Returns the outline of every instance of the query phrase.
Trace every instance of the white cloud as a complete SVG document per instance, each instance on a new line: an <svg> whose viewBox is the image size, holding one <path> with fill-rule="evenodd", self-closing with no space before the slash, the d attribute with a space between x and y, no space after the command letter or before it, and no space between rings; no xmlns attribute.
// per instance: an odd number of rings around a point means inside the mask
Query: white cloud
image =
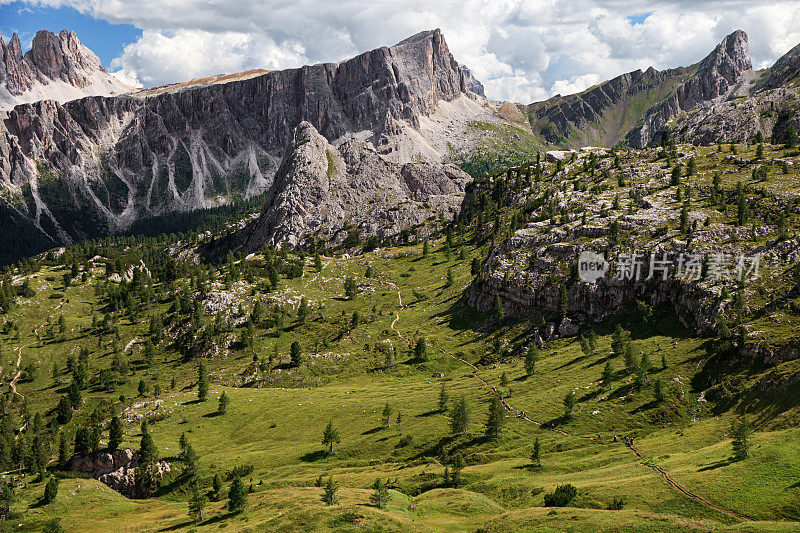
<svg viewBox="0 0 800 533"><path fill-rule="evenodd" d="M154 85L210 74L256 68L289 68L308 63L339 60L379 46L390 45L421 30L441 27L456 59L468 65L492 98L528 102L579 90L622 73L650 66L660 69L691 64L703 58L727 34L740 27L749 33L754 66L766 67L800 41L800 11L796 2L727 0L577 0L570 2L554 0L443 0L435 3L423 0L394 0L390 2L299 0L292 2L231 0L33 0L37 4L70 6L108 22L133 24L144 31L140 39L127 47L113 63L125 80ZM630 16L645 17L641 23L631 25Z"/></svg>

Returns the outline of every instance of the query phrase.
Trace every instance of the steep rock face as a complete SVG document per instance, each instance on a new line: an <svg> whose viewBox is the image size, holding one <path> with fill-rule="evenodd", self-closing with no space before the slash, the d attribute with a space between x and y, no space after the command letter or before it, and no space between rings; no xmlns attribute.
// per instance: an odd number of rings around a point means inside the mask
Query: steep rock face
<svg viewBox="0 0 800 533"><path fill-rule="evenodd" d="M676 89L674 94L667 100L647 111L644 122L640 127L636 128L627 135L628 143L637 148L643 148L660 137L659 133L668 122L682 113L693 110L704 104L729 95L752 69L748 48L748 40L745 32L737 30L724 38L711 54L701 61L693 75Z"/></svg>
<svg viewBox="0 0 800 533"><path fill-rule="evenodd" d="M293 143L294 149L286 155L266 196L265 204L258 219L239 232L226 247L252 252L266 245L298 247L312 234L334 242L343 240L351 226L363 236L391 237L405 229L422 224L432 215L445 214L449 219L458 210L469 176L452 165L408 163L401 165L389 161L356 141L350 141L337 148L332 145L308 122L304 121L295 128Z"/></svg>
<svg viewBox="0 0 800 533"><path fill-rule="evenodd" d="M760 134L766 139L771 139L774 143L787 141L787 133L791 127L800 132L800 98L796 89L800 72L800 44L777 60L773 66L753 76L748 76L729 98L720 101L714 100L701 104L690 113L679 114L669 126L670 133L676 140L698 144L711 144L721 142L751 142Z"/></svg>
<svg viewBox="0 0 800 533"><path fill-rule="evenodd" d="M461 65L461 69L464 75L465 81L466 86L468 90L480 96L486 98L483 84L476 78L474 77L469 68L465 65Z"/></svg>
<svg viewBox="0 0 800 533"><path fill-rule="evenodd" d="M69 470L86 474L125 495L132 498L141 497L140 489L137 485L136 470L139 465L139 453L131 449L119 449L109 452L99 452L95 454L77 455L71 457L68 466ZM165 461L159 461L149 467L154 478L158 479L170 471L170 464Z"/></svg>
<svg viewBox="0 0 800 533"><path fill-rule="evenodd" d="M294 127L306 120L329 141L340 143L353 136L398 161L417 151L413 149L421 119L433 113L441 103L469 100L463 72L450 53L439 29L420 33L391 47L382 47L345 61L272 72L226 83L181 86L143 96L93 97L61 104L50 101L18 106L0 118L0 181L19 200L13 207L54 240L65 242L122 230L138 219L171 211L211 207L267 191L284 150L291 144ZM45 50L35 56L53 72L63 74L57 54Z"/></svg>
<svg viewBox="0 0 800 533"><path fill-rule="evenodd" d="M16 104L47 99L53 99L62 102L90 95L108 95L128 92L132 89L108 73L102 66L98 57L81 43L74 32L63 30L58 35L47 31L38 31L33 40L31 49L23 55L19 38L15 32L7 46L0 38L0 109L10 109Z"/></svg>
<svg viewBox="0 0 800 533"><path fill-rule="evenodd" d="M627 73L576 94L567 96L558 95L545 101L524 106L534 130L551 142L570 147L590 145L611 147L622 141L634 147L640 148L657 141L666 124L677 116L697 108L707 102L717 101L732 93L752 72L752 65L749 57L747 35L740 29L726 37L709 55L696 65L661 71L650 68Z"/></svg>

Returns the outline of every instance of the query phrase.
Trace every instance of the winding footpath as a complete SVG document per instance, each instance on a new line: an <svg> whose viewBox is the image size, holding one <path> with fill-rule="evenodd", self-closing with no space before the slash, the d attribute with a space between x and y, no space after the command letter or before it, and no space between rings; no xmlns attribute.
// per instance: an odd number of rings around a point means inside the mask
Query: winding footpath
<svg viewBox="0 0 800 533"><path fill-rule="evenodd" d="M730 517L740 521L748 521L753 520L742 514L715 504L705 499L682 486L676 481L662 468L647 461L635 446L627 446L636 457L641 465L656 471L668 485L685 496L699 503ZM389 327L404 341L409 342L396 327L400 319L400 313L405 307L402 301L401 292L398 286L393 281L382 281L397 291L399 307L395 314L395 318ZM468 366L473 370L472 377L480 381L484 387L494 391L493 387L477 374L481 371L473 364L456 356L432 343L433 347L457 361ZM571 437L600 441L597 437L590 436L574 435L555 427L547 427L542 423L530 418L526 415L519 417L543 428ZM513 412L521 412L514 409Z"/></svg>
<svg viewBox="0 0 800 533"><path fill-rule="evenodd" d="M17 372L13 379L12 379L10 383L10 387L14 394L20 396L23 400L25 396L17 391L16 385L20 378L22 373L21 363L22 359L22 347L18 347L18 357L16 362Z"/></svg>

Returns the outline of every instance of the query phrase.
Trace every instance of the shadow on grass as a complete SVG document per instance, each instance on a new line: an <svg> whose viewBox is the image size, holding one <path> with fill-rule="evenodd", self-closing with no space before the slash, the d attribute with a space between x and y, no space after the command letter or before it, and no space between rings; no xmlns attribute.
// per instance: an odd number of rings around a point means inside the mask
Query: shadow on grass
<svg viewBox="0 0 800 533"><path fill-rule="evenodd" d="M442 414L442 412L437 409L432 409L432 410L422 413L415 415L417 417L428 417L433 416L438 414Z"/></svg>
<svg viewBox="0 0 800 533"><path fill-rule="evenodd" d="M316 462L329 456L328 450L318 450L316 451L307 453L299 457L299 459L304 462Z"/></svg>
<svg viewBox="0 0 800 533"><path fill-rule="evenodd" d="M723 467L729 466L736 462L735 458L731 457L726 459L718 461L702 467L698 469L698 472L702 472L714 470Z"/></svg>

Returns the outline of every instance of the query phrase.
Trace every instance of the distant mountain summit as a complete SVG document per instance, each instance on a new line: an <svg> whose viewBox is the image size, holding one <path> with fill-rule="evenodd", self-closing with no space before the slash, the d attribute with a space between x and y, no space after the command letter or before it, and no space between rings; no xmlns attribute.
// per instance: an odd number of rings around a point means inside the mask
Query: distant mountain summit
<svg viewBox="0 0 800 533"><path fill-rule="evenodd" d="M36 33L30 50L23 55L19 37L15 32L7 45L0 37L0 109L10 109L17 104L49 99L64 102L90 95L109 95L126 93L132 89L105 70L97 56L80 42L75 33L62 30L58 35L43 30Z"/></svg>
<svg viewBox="0 0 800 533"><path fill-rule="evenodd" d="M661 71L650 68L645 71L638 70L622 75L573 95L565 96L558 95L545 101L522 106L529 116L535 132L540 134L550 142L570 147L590 145L611 147L621 142L639 149L660 140L660 133L670 121L683 113L696 109L708 102L718 101L730 96L745 82L753 77L752 65L748 49L748 39L745 31L737 30L728 35L709 55L694 65Z"/></svg>

